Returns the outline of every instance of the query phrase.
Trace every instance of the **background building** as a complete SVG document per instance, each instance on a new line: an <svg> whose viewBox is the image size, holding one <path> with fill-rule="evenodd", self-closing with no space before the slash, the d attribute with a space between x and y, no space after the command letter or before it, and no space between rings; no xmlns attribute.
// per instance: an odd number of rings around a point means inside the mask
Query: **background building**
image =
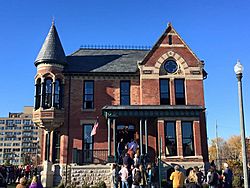
<svg viewBox="0 0 250 188"><path fill-rule="evenodd" d="M25 106L23 112L19 113L14 113L10 112L8 117L4 118L0 118L0 131L1 129L0 136L0 164L4 163L8 160L12 165L18 165L22 164L26 161L33 161L35 164L39 158L39 136L40 136L38 127L34 127L32 120L32 115L33 107Z"/></svg>
<svg viewBox="0 0 250 188"><path fill-rule="evenodd" d="M36 90L35 99L35 109L33 115L33 120L36 125L46 130L46 135L42 141L42 159L54 162L83 164L88 163L99 163L117 160L117 143L123 137L126 142L133 138L139 143L140 154L145 155L152 161L161 153L162 160L168 163L178 163L186 167L196 165L201 166L208 161L208 157L203 80L208 76L204 68L204 62L197 57L170 24L159 39L151 49L130 49L113 47L99 48L86 47L80 49L66 57L54 24L52 25L46 39L35 61L37 72L35 79ZM98 118L98 126L96 136L89 135ZM160 151L160 142L162 138L162 148Z"/></svg>

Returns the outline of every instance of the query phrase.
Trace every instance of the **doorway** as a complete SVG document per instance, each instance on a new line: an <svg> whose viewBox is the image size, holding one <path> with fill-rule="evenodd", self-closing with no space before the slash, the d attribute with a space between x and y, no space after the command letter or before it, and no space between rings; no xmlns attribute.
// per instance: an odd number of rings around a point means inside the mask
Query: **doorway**
<svg viewBox="0 0 250 188"><path fill-rule="evenodd" d="M128 125L123 125L119 124L121 125L117 125L117 132L116 139L117 137L116 141L116 143L117 141L116 146L117 144L121 139L122 137L123 139L125 144L128 144L126 143L130 142L131 139L134 139L135 131L135 126L130 124Z"/></svg>

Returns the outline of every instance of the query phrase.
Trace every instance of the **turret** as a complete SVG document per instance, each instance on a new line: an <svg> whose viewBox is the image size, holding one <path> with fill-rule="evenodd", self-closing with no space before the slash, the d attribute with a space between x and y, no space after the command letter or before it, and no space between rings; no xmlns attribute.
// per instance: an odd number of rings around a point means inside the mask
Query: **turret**
<svg viewBox="0 0 250 188"><path fill-rule="evenodd" d="M66 64L66 59L64 51L57 32L54 22L52 22L52 25L47 36L37 57L34 64L37 68L37 74L35 78L36 87L35 98L35 110L40 108L47 109L53 108L60 109L63 107L63 89L64 77L62 73L63 69Z"/></svg>
<svg viewBox="0 0 250 188"><path fill-rule="evenodd" d="M56 29L54 22L52 22L52 25L46 38L38 55L35 61L35 66L37 67L38 65L43 63L48 64L52 64L65 65L66 63L66 59L65 54Z"/></svg>

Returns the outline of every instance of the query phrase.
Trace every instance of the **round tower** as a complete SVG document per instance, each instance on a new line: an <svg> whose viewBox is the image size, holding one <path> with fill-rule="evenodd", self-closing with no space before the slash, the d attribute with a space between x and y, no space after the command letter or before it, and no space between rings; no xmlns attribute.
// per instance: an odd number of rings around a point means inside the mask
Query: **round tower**
<svg viewBox="0 0 250 188"><path fill-rule="evenodd" d="M57 32L54 22L52 22L52 25L47 36L37 57L34 63L37 68L37 73L35 77L35 96L33 116L33 121L35 125L45 130L43 135L41 137L41 141L42 145L41 152L42 160L53 161L53 156L51 152L53 147L52 146L51 140L53 140L55 136L56 129L60 127L64 124L64 110L63 106L64 100L64 77L63 72L64 68L67 63L65 54Z"/></svg>

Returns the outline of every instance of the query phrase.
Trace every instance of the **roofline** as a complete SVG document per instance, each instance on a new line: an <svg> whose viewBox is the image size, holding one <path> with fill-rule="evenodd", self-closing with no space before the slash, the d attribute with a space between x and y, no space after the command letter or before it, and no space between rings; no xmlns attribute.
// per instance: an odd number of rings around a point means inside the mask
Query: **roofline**
<svg viewBox="0 0 250 188"><path fill-rule="evenodd" d="M157 47L159 47L158 45L163 39L169 31L167 30L172 29L174 31L183 43L195 58L197 59L198 63L203 64L196 54L195 54L187 44L181 37L179 34L174 28L171 23L170 24L169 22L167 27L163 33L156 42L153 46L151 50L145 57L141 63L142 64L149 59L151 54L153 54Z"/></svg>
<svg viewBox="0 0 250 188"><path fill-rule="evenodd" d="M39 64L46 63L50 64L50 63L54 64L65 65L68 63L66 62L58 62L57 60L47 59L41 59L37 60L34 62L35 66L38 66Z"/></svg>
<svg viewBox="0 0 250 188"><path fill-rule="evenodd" d="M85 76L95 76L93 75L104 76L102 75L107 76L119 76L123 75L127 76L131 75L129 76L140 76L139 72L138 71L136 72L69 72L63 71L63 74L66 76L76 75Z"/></svg>
<svg viewBox="0 0 250 188"><path fill-rule="evenodd" d="M131 50L136 51L146 51L150 52L151 51L150 47L149 49L144 49L130 48L79 48L79 49L72 53L66 56L66 57L73 56L78 52L82 50L125 50L129 51L129 50L133 51Z"/></svg>

